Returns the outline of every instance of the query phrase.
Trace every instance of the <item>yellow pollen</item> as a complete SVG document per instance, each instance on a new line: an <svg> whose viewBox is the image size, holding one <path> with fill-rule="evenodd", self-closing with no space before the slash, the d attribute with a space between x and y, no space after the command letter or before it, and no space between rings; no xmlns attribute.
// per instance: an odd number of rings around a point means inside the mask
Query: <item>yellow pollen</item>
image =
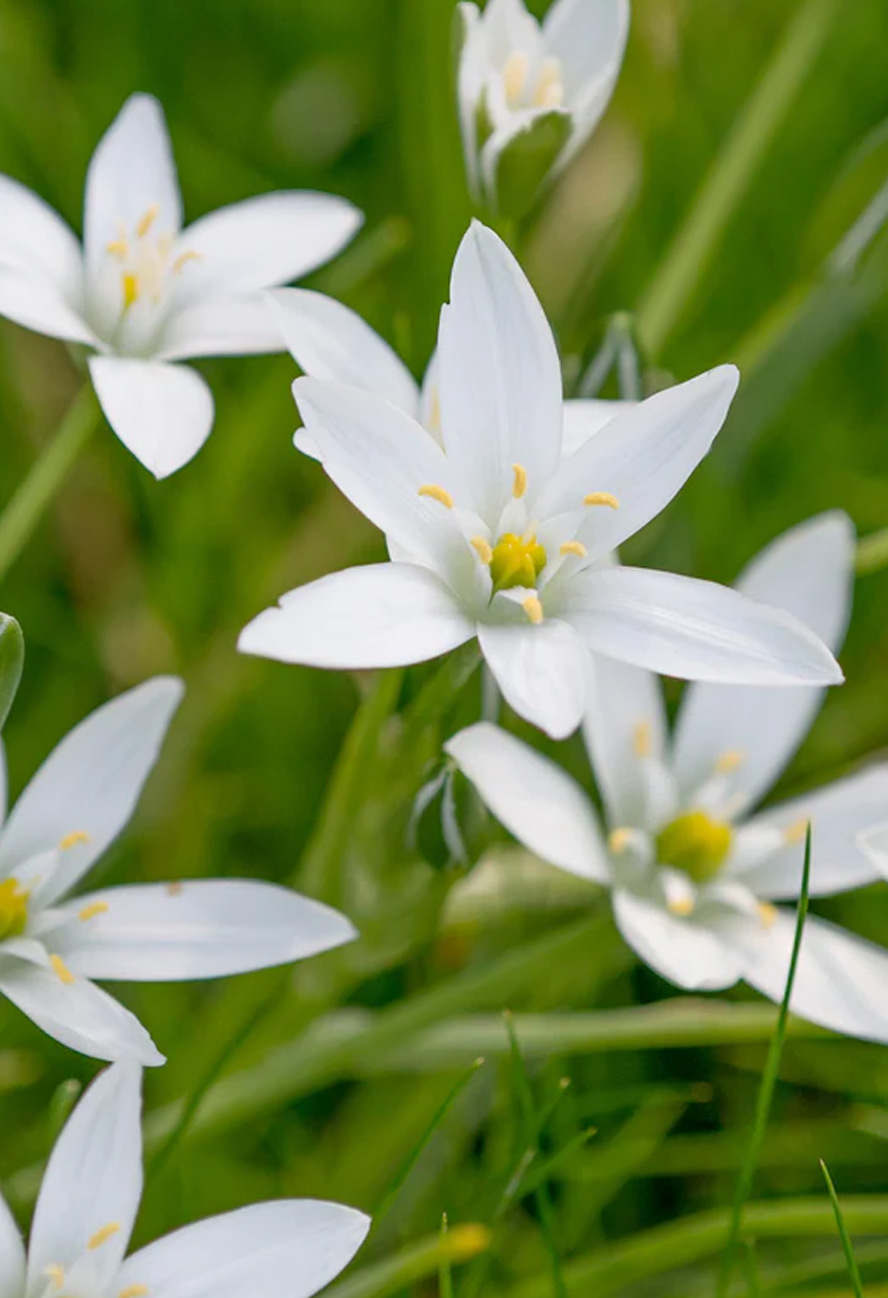
<svg viewBox="0 0 888 1298"><path fill-rule="evenodd" d="M628 848L632 840L633 834L632 829L625 827L617 827L612 830L608 836L607 843L609 850L615 854L621 854Z"/></svg>
<svg viewBox="0 0 888 1298"><path fill-rule="evenodd" d="M529 67L529 60L527 55L521 51L515 50L508 56L503 67L503 86L507 101L512 104L519 100L524 89Z"/></svg>
<svg viewBox="0 0 888 1298"><path fill-rule="evenodd" d="M133 1284L120 1291L117 1298L144 1298L149 1292L148 1287L140 1284Z"/></svg>
<svg viewBox="0 0 888 1298"><path fill-rule="evenodd" d="M107 912L110 909L108 903L103 901L96 901L82 908L78 913L78 918L82 921L87 921L94 917Z"/></svg>
<svg viewBox="0 0 888 1298"><path fill-rule="evenodd" d="M150 229L159 214L159 206L156 204L152 204L140 219L136 227L136 234L139 239L144 238Z"/></svg>
<svg viewBox="0 0 888 1298"><path fill-rule="evenodd" d="M772 929L777 917L777 908L768 902L759 902L757 906L758 914L763 927L767 930Z"/></svg>
<svg viewBox="0 0 888 1298"><path fill-rule="evenodd" d="M122 260L128 256L129 250L128 241L124 236L110 242L106 246L106 252Z"/></svg>
<svg viewBox="0 0 888 1298"><path fill-rule="evenodd" d="M27 922L28 892L23 889L16 878L11 877L0 882L0 940L19 936L24 932Z"/></svg>
<svg viewBox="0 0 888 1298"><path fill-rule="evenodd" d="M90 1237L87 1246L89 1250L96 1250L116 1234L120 1231L120 1224L116 1222L111 1222L101 1228Z"/></svg>
<svg viewBox="0 0 888 1298"><path fill-rule="evenodd" d="M733 772L743 765L745 758L745 754L740 750L727 750L719 756L715 764L715 769L717 773L726 774Z"/></svg>
<svg viewBox="0 0 888 1298"><path fill-rule="evenodd" d="M695 901L693 897L689 896L678 896L667 901L667 908L670 913L678 917L686 917L693 913L695 906Z"/></svg>
<svg viewBox="0 0 888 1298"><path fill-rule="evenodd" d="M56 975L63 984L67 986L74 984L76 980L74 975L67 966L61 956L52 953L49 957L51 966ZM94 1246L90 1243L90 1247Z"/></svg>
<svg viewBox="0 0 888 1298"><path fill-rule="evenodd" d="M561 60L554 56L549 56L543 60L537 82L533 98L534 106L548 108L560 106L564 99L563 72Z"/></svg>
<svg viewBox="0 0 888 1298"><path fill-rule="evenodd" d="M787 844L791 844L800 842L804 840L807 833L809 821L805 818L801 818L788 826L783 832L784 839Z"/></svg>
<svg viewBox="0 0 888 1298"><path fill-rule="evenodd" d="M424 484L418 488L418 494L422 497L427 497L437 501L449 509L453 508L453 498L447 490L439 485L433 484Z"/></svg>
<svg viewBox="0 0 888 1298"><path fill-rule="evenodd" d="M533 588L547 561L546 549L537 542L536 536L532 533L522 537L514 533L504 533L499 538L492 552L490 568L495 591L521 586Z"/></svg>
<svg viewBox="0 0 888 1298"><path fill-rule="evenodd" d="M489 567L493 558L493 549L485 539L479 536L471 538L470 543L477 553L482 563Z"/></svg>
<svg viewBox="0 0 888 1298"><path fill-rule="evenodd" d="M530 622L536 625L540 624L543 620L543 610L542 605L539 599L536 595L530 594L522 601L522 606Z"/></svg>
<svg viewBox="0 0 888 1298"><path fill-rule="evenodd" d="M570 555L574 555L581 558L587 556L587 549L582 543L576 540L571 540L561 544L559 551L562 556Z"/></svg>
<svg viewBox="0 0 888 1298"><path fill-rule="evenodd" d="M128 309L137 301L140 291L139 277L135 273L129 272L124 272L121 277L123 297L124 299L124 310Z"/></svg>
<svg viewBox="0 0 888 1298"><path fill-rule="evenodd" d="M583 504L587 506L605 506L615 509L619 509L619 502L615 496L611 493L602 491L588 493L583 499Z"/></svg>
<svg viewBox="0 0 888 1298"><path fill-rule="evenodd" d="M514 498L519 499L523 497L527 488L527 472L524 466L517 462L512 465L514 478L512 492Z"/></svg>
<svg viewBox="0 0 888 1298"><path fill-rule="evenodd" d="M64 1268L57 1264L49 1264L44 1269L44 1273L53 1283L56 1289L61 1289L64 1283L65 1273Z"/></svg>
<svg viewBox="0 0 888 1298"><path fill-rule="evenodd" d="M85 830L76 830L65 835L59 842L59 849L65 851L77 845L89 843L92 837Z"/></svg>
<svg viewBox="0 0 888 1298"><path fill-rule="evenodd" d="M192 250L188 250L179 255L173 263L171 269L174 274L179 274L188 263L201 260L201 254Z"/></svg>

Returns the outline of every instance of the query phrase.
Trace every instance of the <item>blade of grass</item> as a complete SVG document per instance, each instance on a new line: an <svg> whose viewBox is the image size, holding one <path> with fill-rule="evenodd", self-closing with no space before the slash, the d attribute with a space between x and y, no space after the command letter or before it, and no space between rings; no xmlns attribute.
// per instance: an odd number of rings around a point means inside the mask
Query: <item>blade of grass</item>
<svg viewBox="0 0 888 1298"><path fill-rule="evenodd" d="M849 1278L856 1298L863 1298L863 1292L859 1270L835 1187L825 1162L821 1159L820 1164L830 1197L841 1242L846 1261Z"/></svg>
<svg viewBox="0 0 888 1298"><path fill-rule="evenodd" d="M439 1274L442 1267L466 1262L486 1251L490 1242L490 1232L481 1224L467 1223L459 1225L444 1233L439 1233L407 1246L392 1256L365 1267L324 1291L327 1298L386 1298L431 1275Z"/></svg>
<svg viewBox="0 0 888 1298"><path fill-rule="evenodd" d="M446 1252L446 1238L448 1231L448 1219L445 1211L442 1215L441 1231L442 1255L439 1266L438 1281L439 1298L453 1298L452 1266L450 1257Z"/></svg>
<svg viewBox="0 0 888 1298"><path fill-rule="evenodd" d="M744 1267L749 1298L761 1298L761 1287L756 1254L755 1240L751 1238L745 1238L742 1243L744 1258Z"/></svg>

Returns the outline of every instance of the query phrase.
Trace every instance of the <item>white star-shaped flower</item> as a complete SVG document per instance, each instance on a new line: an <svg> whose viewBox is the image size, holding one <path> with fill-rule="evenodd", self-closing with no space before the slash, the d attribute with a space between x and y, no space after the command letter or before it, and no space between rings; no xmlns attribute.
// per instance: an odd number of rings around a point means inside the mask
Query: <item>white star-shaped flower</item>
<svg viewBox="0 0 888 1298"><path fill-rule="evenodd" d="M819 689L765 690L706 684L689 686L670 741L657 679L637 669L598 658L594 664L584 734L608 821L605 836L590 798L562 769L498 727L481 723L458 734L445 746L500 821L528 848L549 863L611 889L615 919L626 941L661 975L685 989L722 989L742 979L778 1003L784 992L795 927L795 913L774 903L798 899L807 823L812 823L811 897L827 896L866 884L886 873L888 857L878 866L859 849L858 832L875 822L888 804L888 764L877 764L819 790L757 813L752 810L788 763L807 731L823 695ZM794 612L837 649L845 635L855 552L853 532L845 515L832 512L790 531L760 554L738 582L741 590ZM808 915L793 991L792 1010L815 1023L854 1036L888 1042L888 952L815 916Z"/></svg>
<svg viewBox="0 0 888 1298"><path fill-rule="evenodd" d="M171 148L160 103L148 95L131 96L99 144L90 163L86 180L83 247L65 222L35 194L9 177L0 176L0 314L36 331L90 347L90 374L105 416L124 445L160 479L175 471L194 456L210 432L213 416L212 394L198 372L175 363L187 358L280 351L280 338L263 300L263 291L312 271L339 251L360 226L360 213L342 198L311 192L277 192L219 209L182 230L182 206Z"/></svg>
<svg viewBox="0 0 888 1298"><path fill-rule="evenodd" d="M238 646L245 652L331 669L399 666L432 658L476 638L508 704L554 737L564 737L579 725L585 705L589 651L683 678L761 685L826 684L842 680L835 658L810 629L783 611L721 586L670 574L612 565L610 553L665 507L709 449L736 391L737 371L728 365L656 395L609 422L567 457L563 456L563 398L558 354L542 309L515 259L493 232L475 222L462 242L453 270L450 304L443 308L438 357L442 444L392 402L350 385L307 377L296 380L293 389L312 449L335 484L387 535L392 562L348 569L292 591L243 630Z"/></svg>
<svg viewBox="0 0 888 1298"><path fill-rule="evenodd" d="M339 946L357 935L343 915L278 885L255 881L224 879L118 886L72 897L71 893L129 820L182 694L181 681L160 676L102 706L65 737L27 786L0 831L0 990L48 1034L69 1047L100 1059L133 1058L149 1066L165 1062L144 1028L131 1013L90 980L173 981L211 978L288 963Z"/></svg>
<svg viewBox="0 0 888 1298"><path fill-rule="evenodd" d="M27 1253L9 1208L0 1196L0 1290L5 1298L184 1298L251 1298L273 1292L292 1298L310 1298L347 1267L365 1238L371 1222L360 1212L334 1203L291 1199L259 1203L188 1225L126 1256L142 1192L141 1069L131 1062L112 1065L95 1080L71 1114L50 1155L34 1213Z"/></svg>

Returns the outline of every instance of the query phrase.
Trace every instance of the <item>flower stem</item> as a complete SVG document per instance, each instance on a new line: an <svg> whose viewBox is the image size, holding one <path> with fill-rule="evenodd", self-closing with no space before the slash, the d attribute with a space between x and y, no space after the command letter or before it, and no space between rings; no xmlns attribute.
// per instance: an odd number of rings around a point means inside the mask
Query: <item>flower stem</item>
<svg viewBox="0 0 888 1298"><path fill-rule="evenodd" d="M100 422L100 409L91 384L85 384L70 406L53 437L40 453L29 472L0 515L0 579L5 577L31 536L49 504L64 481L70 469Z"/></svg>

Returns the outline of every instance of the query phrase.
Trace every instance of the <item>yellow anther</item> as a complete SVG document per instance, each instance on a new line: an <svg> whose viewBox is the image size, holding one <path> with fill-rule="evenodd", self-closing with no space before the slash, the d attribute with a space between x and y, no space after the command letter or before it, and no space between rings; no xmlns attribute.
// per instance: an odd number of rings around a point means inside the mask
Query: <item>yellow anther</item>
<svg viewBox="0 0 888 1298"><path fill-rule="evenodd" d="M477 553L482 563L489 567L493 558L493 550L489 543L481 536L470 538L470 543Z"/></svg>
<svg viewBox="0 0 888 1298"><path fill-rule="evenodd" d="M59 842L59 850L66 851L75 846L88 843L92 840L89 833L83 830L76 830L65 835Z"/></svg>
<svg viewBox="0 0 888 1298"><path fill-rule="evenodd" d="M66 986L74 984L76 980L74 975L67 966L61 956L54 954L50 954L49 958L52 969L61 982Z"/></svg>
<svg viewBox="0 0 888 1298"><path fill-rule="evenodd" d="M543 620L543 609L540 599L535 594L529 594L522 602L522 607L530 622L536 625L540 624Z"/></svg>
<svg viewBox="0 0 888 1298"><path fill-rule="evenodd" d="M678 917L684 918L692 914L695 908L695 899L689 895L683 895L670 898L667 902L667 908L670 913Z"/></svg>
<svg viewBox="0 0 888 1298"><path fill-rule="evenodd" d="M129 245L126 237L121 237L106 244L106 251L111 255L123 260L129 255Z"/></svg>
<svg viewBox="0 0 888 1298"><path fill-rule="evenodd" d="M429 431L434 432L440 431L441 425L441 405L438 384L432 384L428 404L427 426Z"/></svg>
<svg viewBox="0 0 888 1298"><path fill-rule="evenodd" d="M528 478L527 471L522 464L517 462L512 465L514 478L513 483L512 494L514 498L519 499L523 497L526 491Z"/></svg>
<svg viewBox="0 0 888 1298"><path fill-rule="evenodd" d="M492 1234L488 1227L474 1223L465 1223L457 1226L442 1236L441 1248L449 1261L464 1262L470 1260L486 1250L490 1246Z"/></svg>
<svg viewBox="0 0 888 1298"><path fill-rule="evenodd" d="M129 309L138 299L140 291L140 284L138 275L131 272L124 272L121 277L122 289L124 301L124 310Z"/></svg>
<svg viewBox="0 0 888 1298"><path fill-rule="evenodd" d="M23 889L16 878L11 877L0 882L0 940L21 935L26 928L28 908L28 892Z"/></svg>
<svg viewBox="0 0 888 1298"><path fill-rule="evenodd" d="M547 56L542 63L533 98L534 106L548 108L560 106L564 99L563 70L561 60L554 56Z"/></svg>
<svg viewBox="0 0 888 1298"><path fill-rule="evenodd" d="M453 498L447 490L439 485L433 484L424 484L418 488L418 494L422 497L427 497L437 501L449 509L453 508Z"/></svg>
<svg viewBox="0 0 888 1298"><path fill-rule="evenodd" d="M643 720L636 725L633 730L633 749L636 756L641 759L650 757L652 749L652 728L649 721Z"/></svg>
<svg viewBox="0 0 888 1298"><path fill-rule="evenodd" d="M739 749L724 751L718 758L715 764L715 769L717 773L726 774L733 772L743 765L745 758L745 754Z"/></svg>
<svg viewBox="0 0 888 1298"><path fill-rule="evenodd" d="M88 1241L87 1246L89 1250L96 1250L116 1234L120 1231L120 1223L116 1222L111 1222L102 1227L92 1235Z"/></svg>
<svg viewBox="0 0 888 1298"><path fill-rule="evenodd" d="M144 1298L149 1292L148 1287L140 1284L133 1284L120 1291L117 1298Z"/></svg>
<svg viewBox="0 0 888 1298"><path fill-rule="evenodd" d="M581 558L587 556L587 549L582 543L576 540L571 540L561 544L559 551L562 556L573 555Z"/></svg>
<svg viewBox="0 0 888 1298"><path fill-rule="evenodd" d="M139 239L144 238L150 229L159 214L159 206L156 204L152 204L140 219L136 227L136 234Z"/></svg>
<svg viewBox="0 0 888 1298"><path fill-rule="evenodd" d="M184 885L178 881L172 881L166 884L165 891L170 896L179 896L184 890Z"/></svg>
<svg viewBox="0 0 888 1298"><path fill-rule="evenodd" d="M503 86L507 103L514 104L519 100L524 90L529 68L529 58L524 52L515 50L508 56L503 67Z"/></svg>
<svg viewBox="0 0 888 1298"><path fill-rule="evenodd" d="M175 274L179 274L188 263L202 260L201 254L193 250L187 250L178 256L172 264L171 270Z"/></svg>
<svg viewBox="0 0 888 1298"><path fill-rule="evenodd" d="M758 914L763 927L767 930L771 929L776 921L778 912L775 906L767 902L759 902L757 905Z"/></svg>
<svg viewBox="0 0 888 1298"><path fill-rule="evenodd" d="M610 851L615 854L621 854L627 850L631 843L635 832L631 828L625 827L615 827L608 836L607 844Z"/></svg>
<svg viewBox="0 0 888 1298"><path fill-rule="evenodd" d="M683 871L697 883L704 883L716 875L727 858L733 839L733 832L729 823L713 819L705 811L697 809L682 813L662 829L656 838L657 858L660 864L671 866Z"/></svg>
<svg viewBox="0 0 888 1298"><path fill-rule="evenodd" d="M513 533L504 533L499 538L493 549L490 566L495 590L503 590L519 586L534 587L546 563L547 557L545 548L537 542L536 536L532 533L523 537Z"/></svg>
<svg viewBox="0 0 888 1298"><path fill-rule="evenodd" d="M809 822L807 818L801 818L788 826L783 832L784 839L787 844L791 844L800 842L804 840L807 833Z"/></svg>
<svg viewBox="0 0 888 1298"><path fill-rule="evenodd" d="M588 493L583 499L583 504L587 506L605 506L615 509L619 509L619 501L613 494L605 491Z"/></svg>
<svg viewBox="0 0 888 1298"><path fill-rule="evenodd" d="M53 1283L55 1289L61 1289L64 1283L65 1276L65 1272L63 1267L57 1264L50 1264L44 1267L44 1273Z"/></svg>
<svg viewBox="0 0 888 1298"><path fill-rule="evenodd" d="M109 909L109 903L102 901L96 901L82 908L78 913L78 918L82 921L87 921L101 914L106 913Z"/></svg>

